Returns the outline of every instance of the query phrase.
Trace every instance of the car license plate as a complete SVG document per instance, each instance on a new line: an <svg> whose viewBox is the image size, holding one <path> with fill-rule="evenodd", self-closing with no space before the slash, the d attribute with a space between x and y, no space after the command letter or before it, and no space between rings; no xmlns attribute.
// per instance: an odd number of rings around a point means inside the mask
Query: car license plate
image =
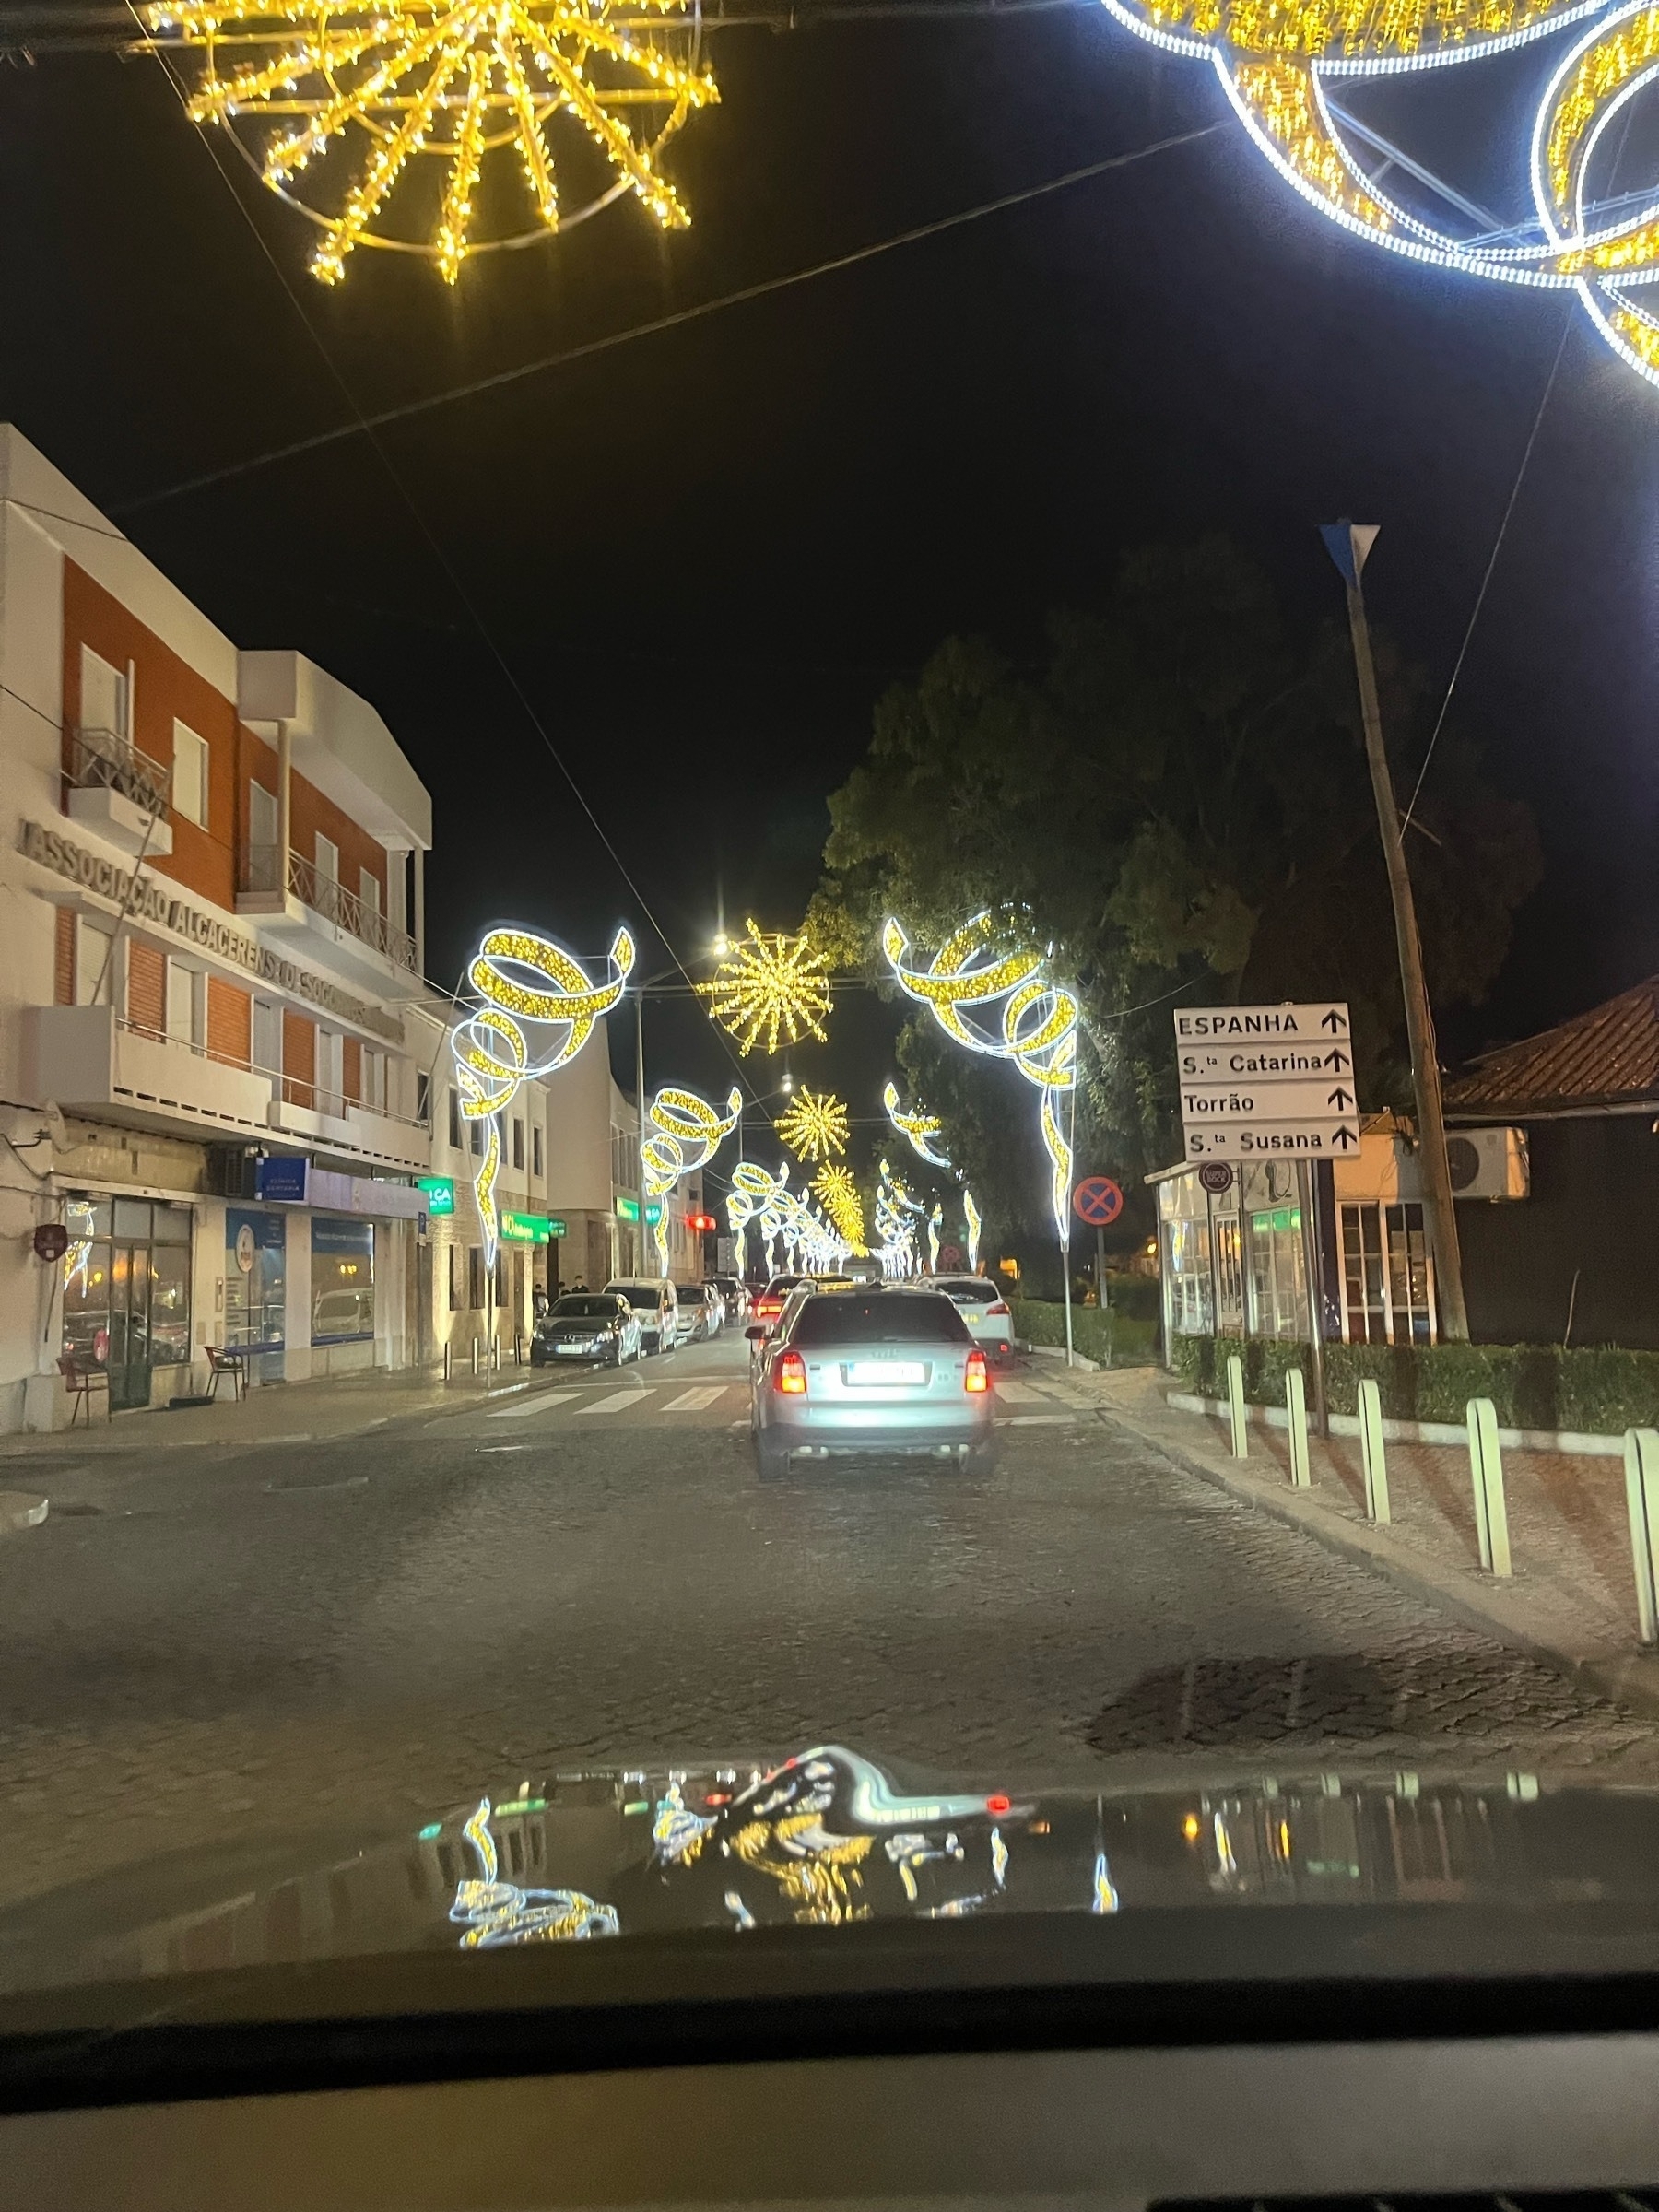
<svg viewBox="0 0 1659 2212"><path fill-rule="evenodd" d="M853 1386L888 1385L919 1385L926 1381L926 1369L922 1362L854 1362L847 1369L847 1381Z"/></svg>
<svg viewBox="0 0 1659 2212"><path fill-rule="evenodd" d="M591 1347L575 1342L559 1342L554 1347L557 1356L575 1356L586 1354Z"/></svg>

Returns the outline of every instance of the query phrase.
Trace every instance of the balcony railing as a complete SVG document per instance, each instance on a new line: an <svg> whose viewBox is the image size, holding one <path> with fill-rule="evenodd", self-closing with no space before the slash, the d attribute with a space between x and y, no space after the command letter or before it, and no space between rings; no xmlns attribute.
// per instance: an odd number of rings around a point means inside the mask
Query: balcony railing
<svg viewBox="0 0 1659 2212"><path fill-rule="evenodd" d="M125 736L106 729L77 727L71 734L70 784L80 789L106 788L118 792L153 819L163 816L169 805L172 767L152 759Z"/></svg>
<svg viewBox="0 0 1659 2212"><path fill-rule="evenodd" d="M324 875L297 853L289 851L286 888L319 915L390 959L395 965L412 973L417 967L414 937L390 923L387 917L335 879ZM280 850L276 845L262 844L247 847L242 868L242 890L250 892L276 892L279 887Z"/></svg>

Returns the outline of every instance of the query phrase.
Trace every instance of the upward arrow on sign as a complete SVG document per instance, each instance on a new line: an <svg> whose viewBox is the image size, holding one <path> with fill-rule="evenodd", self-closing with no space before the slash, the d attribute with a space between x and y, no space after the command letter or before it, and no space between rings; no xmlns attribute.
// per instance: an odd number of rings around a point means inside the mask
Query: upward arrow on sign
<svg viewBox="0 0 1659 2212"><path fill-rule="evenodd" d="M1343 1111L1354 1104L1354 1094L1339 1085L1327 1094L1326 1104L1339 1111Z"/></svg>
<svg viewBox="0 0 1659 2212"><path fill-rule="evenodd" d="M1340 1127L1333 1133L1332 1140L1334 1146L1339 1147L1344 1152L1357 1146L1359 1140L1354 1134L1345 1127Z"/></svg>
<svg viewBox="0 0 1659 2212"><path fill-rule="evenodd" d="M1351 1057L1339 1046L1332 1049L1324 1058L1321 1065L1337 1073L1351 1066Z"/></svg>
<svg viewBox="0 0 1659 2212"><path fill-rule="evenodd" d="M1347 1018L1334 1008L1324 1016L1322 1025L1334 1035L1347 1032L1348 1025Z"/></svg>

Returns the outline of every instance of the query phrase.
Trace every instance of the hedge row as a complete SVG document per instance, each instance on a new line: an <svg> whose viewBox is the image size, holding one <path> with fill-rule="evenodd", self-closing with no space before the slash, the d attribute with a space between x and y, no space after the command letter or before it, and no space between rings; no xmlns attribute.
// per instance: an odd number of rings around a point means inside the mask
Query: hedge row
<svg viewBox="0 0 1659 2212"><path fill-rule="evenodd" d="M1471 1397L1491 1398L1500 1426L1540 1431L1564 1430L1615 1435L1632 1426L1659 1426L1659 1353L1610 1348L1447 1344L1416 1347L1328 1344L1324 1355L1327 1397L1332 1411L1352 1414L1357 1410L1357 1384L1363 1378L1375 1380L1385 1418L1462 1424ZM1283 1403L1285 1371L1293 1364L1308 1373L1308 1346L1293 1341L1175 1337L1172 1351L1175 1371L1202 1395L1224 1394L1226 1357L1235 1351L1242 1355L1247 1399L1254 1403Z"/></svg>
<svg viewBox="0 0 1659 2212"><path fill-rule="evenodd" d="M1157 1322L1073 1304L1073 1341L1076 1350L1103 1366L1146 1365L1156 1362L1158 1328ZM1064 1303L1017 1299L1009 1301L1017 1335L1028 1343L1059 1347L1065 1344Z"/></svg>

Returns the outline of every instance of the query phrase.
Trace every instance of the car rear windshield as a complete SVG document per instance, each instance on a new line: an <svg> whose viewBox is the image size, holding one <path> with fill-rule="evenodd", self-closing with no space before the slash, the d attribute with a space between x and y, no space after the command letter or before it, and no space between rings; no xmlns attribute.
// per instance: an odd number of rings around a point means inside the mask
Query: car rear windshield
<svg viewBox="0 0 1659 2212"><path fill-rule="evenodd" d="M567 1296L559 1298L550 1310L549 1319L585 1318L608 1320L615 1318L621 1301L617 1296L591 1295L587 1296Z"/></svg>
<svg viewBox="0 0 1659 2212"><path fill-rule="evenodd" d="M1001 1293L997 1287L983 1278L961 1278L939 1281L937 1288L958 1304L989 1304L1000 1298Z"/></svg>
<svg viewBox="0 0 1659 2212"><path fill-rule="evenodd" d="M806 1347L883 1343L924 1343L959 1344L971 1341L964 1322L947 1300L938 1295L885 1292L867 1294L814 1294L802 1303L790 1332L790 1343Z"/></svg>
<svg viewBox="0 0 1659 2212"><path fill-rule="evenodd" d="M617 1293L634 1308L657 1309L662 1301L662 1293L658 1286L634 1285L619 1285Z"/></svg>
<svg viewBox="0 0 1659 2212"><path fill-rule="evenodd" d="M777 1295L788 1292L808 1279L799 1275L775 1276L767 1286L765 1295Z"/></svg>

